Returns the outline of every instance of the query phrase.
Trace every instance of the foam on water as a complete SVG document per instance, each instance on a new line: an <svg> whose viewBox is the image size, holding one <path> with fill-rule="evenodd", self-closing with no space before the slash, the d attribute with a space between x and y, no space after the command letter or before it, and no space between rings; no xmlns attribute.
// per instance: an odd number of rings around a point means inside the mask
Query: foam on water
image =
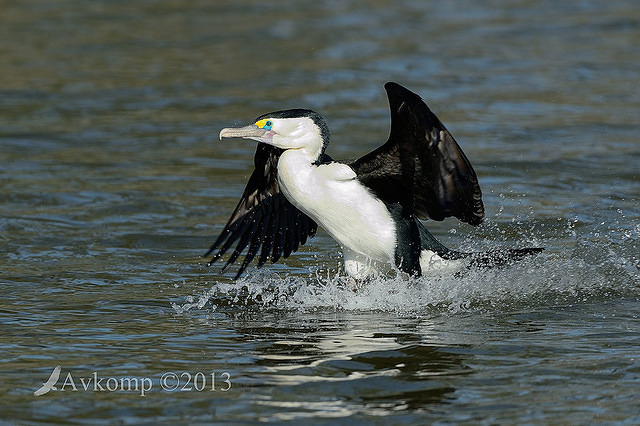
<svg viewBox="0 0 640 426"><path fill-rule="evenodd" d="M640 241L635 234L616 243L599 241L592 238L581 239L573 250L560 254L549 251L509 266L490 269L469 269L457 274L436 272L414 280L400 276L379 278L357 285L340 273L321 271L305 275L284 274L267 268L252 270L236 282L217 282L203 294L188 297L184 302L172 304L178 314L193 309L299 309L306 310L333 309L351 311L392 311L406 314L453 313L480 310L522 309L527 307L564 305L617 297L640 295L640 261L637 255Z"/></svg>

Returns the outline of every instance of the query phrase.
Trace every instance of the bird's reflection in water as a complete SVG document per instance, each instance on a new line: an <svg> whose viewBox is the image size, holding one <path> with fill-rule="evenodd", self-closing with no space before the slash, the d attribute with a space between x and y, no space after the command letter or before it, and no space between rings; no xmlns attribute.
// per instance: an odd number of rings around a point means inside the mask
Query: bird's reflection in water
<svg viewBox="0 0 640 426"><path fill-rule="evenodd" d="M277 402L268 398L261 403L268 405L286 403L287 409L316 410L313 405L331 395L335 404L331 409L350 410L364 410L375 415L376 410L418 410L455 400L455 389L448 377L474 373L465 361L471 356L463 345L448 346L428 342L429 323L418 319L412 332L394 321L381 325L379 316L363 314L361 321L341 322L339 318L323 321L313 320L305 322L303 313L296 333L289 324L286 335L279 326L267 327L257 324L237 329L245 341L249 338L254 341L253 361L257 369L249 381L252 385L270 388L268 394L278 394Z"/></svg>

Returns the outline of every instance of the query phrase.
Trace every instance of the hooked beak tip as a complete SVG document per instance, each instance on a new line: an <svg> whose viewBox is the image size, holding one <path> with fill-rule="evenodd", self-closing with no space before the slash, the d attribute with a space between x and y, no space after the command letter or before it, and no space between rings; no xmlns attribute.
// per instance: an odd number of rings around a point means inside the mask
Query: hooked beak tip
<svg viewBox="0 0 640 426"><path fill-rule="evenodd" d="M228 137L229 131L229 129L227 128L223 128L219 133L219 140L221 140L226 137Z"/></svg>

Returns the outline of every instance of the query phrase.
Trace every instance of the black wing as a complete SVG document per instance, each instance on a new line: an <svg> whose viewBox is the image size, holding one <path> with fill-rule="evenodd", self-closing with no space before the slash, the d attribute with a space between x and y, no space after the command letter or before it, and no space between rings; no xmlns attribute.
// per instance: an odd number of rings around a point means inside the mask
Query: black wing
<svg viewBox="0 0 640 426"><path fill-rule="evenodd" d="M384 85L388 95L391 113L391 129L388 141L377 149L350 164L361 182L371 189L379 198L388 203L399 203L420 219L430 218L439 221L447 217L454 216L464 222L474 225L480 224L484 217L484 209L481 192L475 171L454 138L418 95L395 83L390 82Z"/></svg>
<svg viewBox="0 0 640 426"><path fill-rule="evenodd" d="M223 272L234 263L248 246L248 249L235 278L239 277L249 264L260 253L257 266L261 266L269 259L274 263L281 257L287 257L316 233L317 225L314 221L291 204L281 192L277 180L277 163L283 150L263 143L258 143L254 161L255 169L250 177L241 199L219 237L204 256L207 256L216 251L212 259L208 264L209 266L219 259L236 243L236 246L223 268Z"/></svg>

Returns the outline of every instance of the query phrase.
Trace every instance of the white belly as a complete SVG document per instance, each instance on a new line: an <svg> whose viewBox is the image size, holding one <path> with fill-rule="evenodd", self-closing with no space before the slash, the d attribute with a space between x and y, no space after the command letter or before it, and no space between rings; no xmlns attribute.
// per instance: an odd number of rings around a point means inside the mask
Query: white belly
<svg viewBox="0 0 640 426"><path fill-rule="evenodd" d="M319 166L311 165L304 153L297 150L287 150L281 156L278 166L278 179L283 193L289 201L315 221L333 237L343 247L375 261L384 262L393 262L396 242L396 233L395 224L384 203L374 197L357 179L352 169L344 164L334 163Z"/></svg>

